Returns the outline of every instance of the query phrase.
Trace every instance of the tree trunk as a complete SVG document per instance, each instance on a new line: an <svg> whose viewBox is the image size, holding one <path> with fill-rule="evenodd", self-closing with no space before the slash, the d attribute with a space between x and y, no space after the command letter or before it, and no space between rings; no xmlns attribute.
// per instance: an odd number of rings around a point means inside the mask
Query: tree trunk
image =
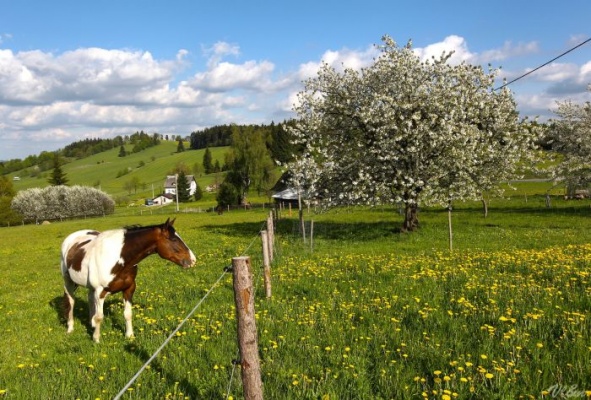
<svg viewBox="0 0 591 400"><path fill-rule="evenodd" d="M405 206L405 219L402 228L403 232L411 232L417 229L419 225L418 216L418 208L417 204L408 204L408 202Z"/></svg>
<svg viewBox="0 0 591 400"><path fill-rule="evenodd" d="M484 218L487 218L488 214L488 204L485 198L483 196L481 199L483 206L483 212Z"/></svg>

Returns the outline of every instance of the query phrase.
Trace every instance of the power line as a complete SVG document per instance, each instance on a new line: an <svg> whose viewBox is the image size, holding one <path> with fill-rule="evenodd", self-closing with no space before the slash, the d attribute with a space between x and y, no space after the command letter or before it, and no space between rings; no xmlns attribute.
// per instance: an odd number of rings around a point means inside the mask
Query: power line
<svg viewBox="0 0 591 400"><path fill-rule="evenodd" d="M588 39L579 44L572 48L564 52L558 56L530 71L508 82L497 88L493 90L495 91L501 89L517 81L538 70L553 62L569 53L591 41L591 38L588 38Z"/></svg>

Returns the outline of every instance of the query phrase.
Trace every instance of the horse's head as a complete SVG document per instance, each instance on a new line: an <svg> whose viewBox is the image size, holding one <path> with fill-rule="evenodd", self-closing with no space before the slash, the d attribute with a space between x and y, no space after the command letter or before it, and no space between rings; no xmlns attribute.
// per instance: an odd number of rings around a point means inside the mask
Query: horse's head
<svg viewBox="0 0 591 400"><path fill-rule="evenodd" d="M169 217L166 222L160 226L160 234L157 243L156 251L159 256L175 263L185 268L192 267L196 262L196 258L194 254L187 246L177 233L173 226L175 219L171 221Z"/></svg>

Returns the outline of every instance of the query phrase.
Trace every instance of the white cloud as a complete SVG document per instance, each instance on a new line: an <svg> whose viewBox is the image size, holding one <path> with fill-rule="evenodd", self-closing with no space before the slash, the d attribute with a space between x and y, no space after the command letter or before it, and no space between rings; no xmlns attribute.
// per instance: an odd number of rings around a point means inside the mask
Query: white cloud
<svg viewBox="0 0 591 400"><path fill-rule="evenodd" d="M239 56L240 52L239 46L230 44L226 42L219 41L214 44L211 48L204 48L203 52L209 59L207 65L209 69L214 68L224 57L228 55Z"/></svg>
<svg viewBox="0 0 591 400"><path fill-rule="evenodd" d="M462 37L455 35L451 35L446 37L443 41L431 44L422 48L415 49L415 52L424 60L433 58L438 59L444 54L447 54L453 51L452 55L449 62L452 64L458 64L464 62L475 64L483 64L497 62L508 58L528 55L539 51L538 42L520 43L516 45L509 41L505 42L502 47L488 50L478 53L470 51L466 40Z"/></svg>
<svg viewBox="0 0 591 400"><path fill-rule="evenodd" d="M458 64L464 61L468 61L476 57L468 49L465 39L456 35L450 35L441 42L434 43L424 47L425 48L415 48L414 51L423 60L427 60L433 58L440 59L442 55L447 54L453 51L453 54L450 59L449 62L453 64Z"/></svg>
<svg viewBox="0 0 591 400"><path fill-rule="evenodd" d="M148 50L85 48L55 54L38 50L18 52L0 47L0 137L4 144L0 152L0 159L19 157L54 149L87 137L109 137L128 134L141 129L148 132L188 135L193 130L220 124L279 122L290 116L303 80L316 76L323 61L340 71L344 68L358 69L370 65L381 51L373 44L361 49L327 49L318 59L304 60L297 66L280 68L284 72L278 73L276 64L270 60L243 60L239 45L220 41L202 50L206 62L203 68L189 64L189 51L180 48L172 59L158 60ZM548 113L557 100L570 98L576 101L590 98L586 87L591 81L591 61L580 63L555 63L533 74L518 85L512 85L520 110L530 115ZM463 37L451 34L443 40L415 50L424 60L454 50L452 62L486 63L510 60L539 52L538 42L520 43L505 42L500 47L479 52L472 51ZM526 70L501 71L507 78L521 75Z"/></svg>
<svg viewBox="0 0 591 400"><path fill-rule="evenodd" d="M248 61L242 64L233 64L226 62L221 62L208 71L196 74L190 83L193 87L209 91L225 91L241 89L258 90L266 91L272 89L272 81L271 76L274 70L274 64L267 61L258 62L254 61Z"/></svg>

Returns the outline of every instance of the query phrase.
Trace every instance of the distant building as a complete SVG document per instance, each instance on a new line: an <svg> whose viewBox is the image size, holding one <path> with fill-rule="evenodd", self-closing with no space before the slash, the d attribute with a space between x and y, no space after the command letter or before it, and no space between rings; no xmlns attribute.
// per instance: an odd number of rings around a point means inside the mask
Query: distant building
<svg viewBox="0 0 591 400"><path fill-rule="evenodd" d="M168 175L165 181L164 186L164 194L170 194L174 196L176 195L176 175ZM195 192L197 187L197 183L193 175L187 175L186 177L189 184L189 196L193 196Z"/></svg>
<svg viewBox="0 0 591 400"><path fill-rule="evenodd" d="M283 203L287 204L291 203L293 205L298 205L298 194L296 190L292 188L288 188L286 189L281 191L273 194L272 197L276 203Z"/></svg>
<svg viewBox="0 0 591 400"><path fill-rule="evenodd" d="M166 194L158 196L152 200L153 205L164 205L172 203L174 200L174 195L169 194Z"/></svg>

